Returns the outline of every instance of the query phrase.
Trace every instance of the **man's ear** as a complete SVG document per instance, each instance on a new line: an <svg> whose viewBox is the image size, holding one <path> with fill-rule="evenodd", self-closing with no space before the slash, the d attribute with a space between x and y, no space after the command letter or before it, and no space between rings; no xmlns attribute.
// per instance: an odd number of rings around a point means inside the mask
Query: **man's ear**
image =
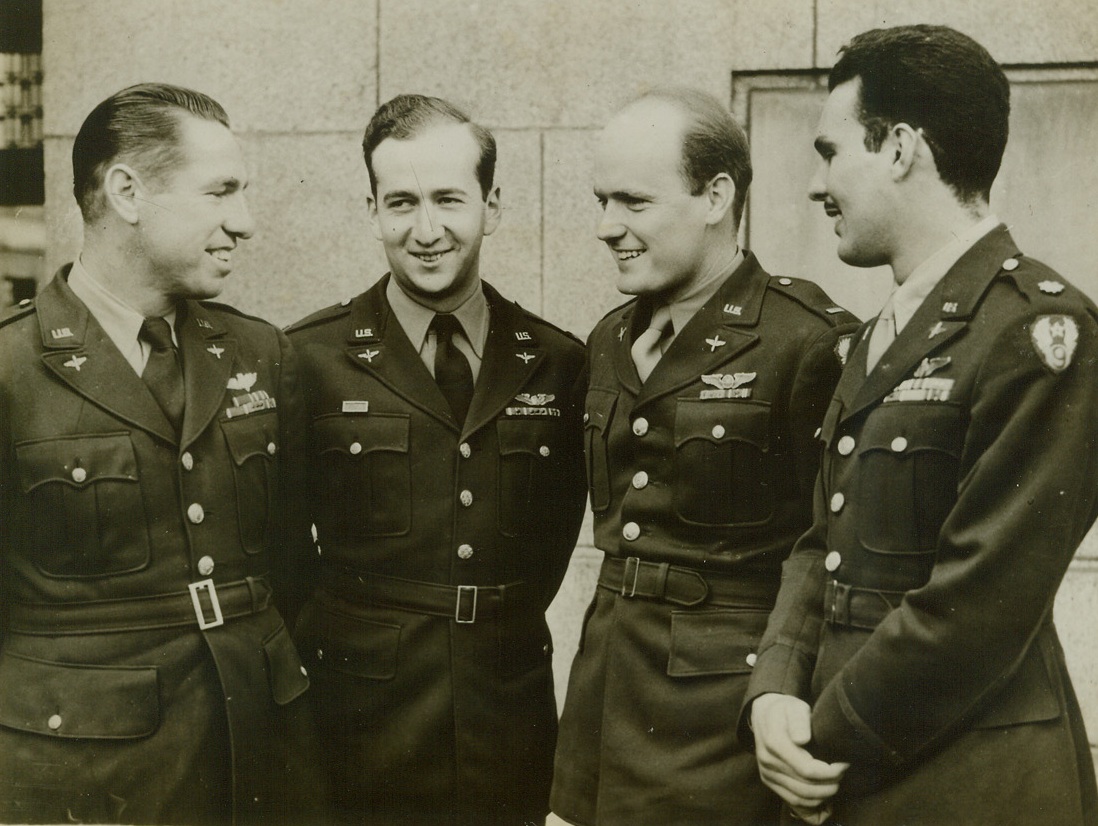
<svg viewBox="0 0 1098 826"><path fill-rule="evenodd" d="M374 236L378 241L382 241L383 237L376 199L372 192L367 197L368 219Z"/></svg>
<svg viewBox="0 0 1098 826"><path fill-rule="evenodd" d="M920 135L918 130L905 123L901 122L893 125L886 140L886 146L882 148L890 154L891 173L893 180L898 181L907 177L915 164L919 151Z"/></svg>
<svg viewBox="0 0 1098 826"><path fill-rule="evenodd" d="M736 194L736 185L727 173L721 172L708 182L703 193L708 201L708 209L706 219L706 224L715 226L720 223L731 210Z"/></svg>
<svg viewBox="0 0 1098 826"><path fill-rule="evenodd" d="M136 224L139 219L139 197L145 191L139 176L128 164L116 163L107 170L104 176L104 197L107 205L127 223Z"/></svg>
<svg viewBox="0 0 1098 826"><path fill-rule="evenodd" d="M485 200L485 221L483 234L486 236L492 234L499 225L502 217L501 196L500 188L496 185L488 194Z"/></svg>

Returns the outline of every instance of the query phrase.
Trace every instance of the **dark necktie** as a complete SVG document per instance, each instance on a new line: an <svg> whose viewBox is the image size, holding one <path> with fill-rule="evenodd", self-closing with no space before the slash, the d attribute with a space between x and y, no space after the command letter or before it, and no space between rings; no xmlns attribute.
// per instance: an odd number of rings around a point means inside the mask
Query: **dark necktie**
<svg viewBox="0 0 1098 826"><path fill-rule="evenodd" d="M172 339L171 328L165 319L157 317L144 319L138 338L148 344L151 349L145 368L141 376L178 434L180 430L183 418L184 400L184 388L182 372Z"/></svg>
<svg viewBox="0 0 1098 826"><path fill-rule="evenodd" d="M452 314L436 314L429 327L436 333L436 347L434 365L435 379L459 423L464 423L473 393L474 383L470 365L465 355L454 345L453 334L462 329L457 319Z"/></svg>

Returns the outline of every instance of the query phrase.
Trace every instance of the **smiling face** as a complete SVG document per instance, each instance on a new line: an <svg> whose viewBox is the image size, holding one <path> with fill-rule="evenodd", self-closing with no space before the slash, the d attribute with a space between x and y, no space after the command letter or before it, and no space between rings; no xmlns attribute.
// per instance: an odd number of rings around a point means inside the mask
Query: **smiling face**
<svg viewBox="0 0 1098 826"><path fill-rule="evenodd" d="M865 146L866 129L859 120L861 80L855 78L836 87L829 96L822 110L815 141L819 161L809 188L809 198L823 204L826 215L835 219L834 231L839 238L838 253L841 260L853 266L871 267L890 263L895 250L896 212L893 208L894 189L890 170L893 153L891 143L887 138L878 152L869 151Z"/></svg>
<svg viewBox="0 0 1098 826"><path fill-rule="evenodd" d="M479 253L483 237L492 233L499 224L500 215L498 187L483 198L476 172L480 149L467 125L443 120L406 140L386 138L372 151L371 164L376 181L376 191L369 199L370 218L376 237L382 242L393 277L406 294L423 305L442 312L457 308L479 285Z"/></svg>
<svg viewBox="0 0 1098 826"><path fill-rule="evenodd" d="M669 301L685 293L702 274L710 204L705 194L691 195L682 174L682 137L685 126L685 116L673 105L663 100L647 99L631 105L615 116L601 133L596 151L594 192L601 209L596 235L608 245L618 267L617 287L622 293L655 295Z"/></svg>
<svg viewBox="0 0 1098 826"><path fill-rule="evenodd" d="M177 145L178 163L158 174L137 172L141 182L133 205L137 214L135 242L137 255L144 264L150 287L168 299L208 299L219 295L232 268L232 253L239 240L249 238L254 230L254 223L244 196L247 174L240 147L229 129L217 122L181 113Z"/></svg>

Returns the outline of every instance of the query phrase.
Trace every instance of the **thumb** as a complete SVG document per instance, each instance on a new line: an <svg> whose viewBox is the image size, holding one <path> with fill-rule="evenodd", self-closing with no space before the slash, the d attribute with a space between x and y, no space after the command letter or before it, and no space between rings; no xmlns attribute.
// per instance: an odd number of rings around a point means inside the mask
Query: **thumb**
<svg viewBox="0 0 1098 826"><path fill-rule="evenodd" d="M812 737L811 726L811 713L809 707L807 705L788 710L787 718L789 738L798 746L803 746L810 742Z"/></svg>

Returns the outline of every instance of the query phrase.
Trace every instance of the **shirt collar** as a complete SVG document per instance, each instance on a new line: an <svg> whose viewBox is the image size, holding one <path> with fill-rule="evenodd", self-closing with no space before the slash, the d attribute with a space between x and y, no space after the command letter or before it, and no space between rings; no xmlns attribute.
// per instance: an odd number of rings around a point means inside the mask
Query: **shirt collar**
<svg viewBox="0 0 1098 826"><path fill-rule="evenodd" d="M671 314L673 337L677 335L710 298L717 292L728 276L738 268L743 262L745 257L742 249L737 249L736 254L728 267L717 271L713 275L694 286L690 292L669 305Z"/></svg>
<svg viewBox="0 0 1098 826"><path fill-rule="evenodd" d="M927 297L953 266L972 246L1001 222L995 216L990 215L966 229L916 267L905 281L895 289L890 299L897 332L903 329Z"/></svg>
<svg viewBox="0 0 1098 826"><path fill-rule="evenodd" d="M417 352L422 350L430 324L437 312L416 302L401 289L395 278L391 276L386 291L386 297L394 314ZM489 309L484 292L479 286L459 307L450 312L460 323L465 336L477 357L482 359L488 333Z"/></svg>

